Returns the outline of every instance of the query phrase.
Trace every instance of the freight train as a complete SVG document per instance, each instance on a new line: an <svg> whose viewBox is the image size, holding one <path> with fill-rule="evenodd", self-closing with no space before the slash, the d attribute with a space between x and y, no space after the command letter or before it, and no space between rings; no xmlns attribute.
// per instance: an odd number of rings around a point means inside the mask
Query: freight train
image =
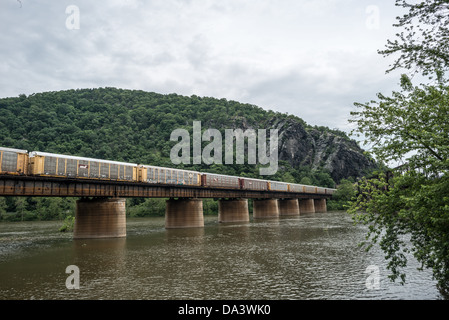
<svg viewBox="0 0 449 320"><path fill-rule="evenodd" d="M58 177L88 179L121 181L165 185L178 185L215 188L266 191L276 191L300 193L333 194L335 189L298 184L218 174L146 165L73 156L34 151L30 152L24 150L0 147L0 174Z"/></svg>

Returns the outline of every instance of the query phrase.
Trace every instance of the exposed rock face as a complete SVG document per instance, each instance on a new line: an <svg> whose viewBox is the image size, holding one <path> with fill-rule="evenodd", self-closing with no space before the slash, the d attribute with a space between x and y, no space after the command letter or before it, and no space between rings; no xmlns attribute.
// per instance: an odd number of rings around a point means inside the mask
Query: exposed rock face
<svg viewBox="0 0 449 320"><path fill-rule="evenodd" d="M365 171L376 167L376 164L363 153L364 152L355 141L328 131L322 131L313 128L306 130L304 126L299 122L291 119L278 121L274 120L271 127L279 129L279 160L287 161L294 167L308 166L312 169L324 168L330 172L332 178L338 183L341 179L351 177L359 177L363 175Z"/></svg>

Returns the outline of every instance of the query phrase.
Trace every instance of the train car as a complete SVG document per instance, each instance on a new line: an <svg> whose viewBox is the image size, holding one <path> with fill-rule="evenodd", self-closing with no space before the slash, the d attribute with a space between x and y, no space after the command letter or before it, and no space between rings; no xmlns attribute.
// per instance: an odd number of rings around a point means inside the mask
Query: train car
<svg viewBox="0 0 449 320"><path fill-rule="evenodd" d="M322 187L316 187L316 193L321 194L326 194L326 188Z"/></svg>
<svg viewBox="0 0 449 320"><path fill-rule="evenodd" d="M308 185L304 185L304 192L307 193L317 193L317 187Z"/></svg>
<svg viewBox="0 0 449 320"><path fill-rule="evenodd" d="M240 181L241 186L241 189L250 190L261 190L265 191L268 190L268 181L266 180L251 178L240 178L241 182Z"/></svg>
<svg viewBox="0 0 449 320"><path fill-rule="evenodd" d="M145 165L139 165L138 171L139 181L144 183L165 184L187 185L194 186L201 186L201 175L199 172L180 169L168 168Z"/></svg>
<svg viewBox="0 0 449 320"><path fill-rule="evenodd" d="M269 181L269 190L272 191L283 191L288 192L289 190L289 186L290 184L285 182L273 181Z"/></svg>
<svg viewBox="0 0 449 320"><path fill-rule="evenodd" d="M0 147L0 174L7 174L24 175L28 174L28 150L23 150L10 148L6 148Z"/></svg>
<svg viewBox="0 0 449 320"><path fill-rule="evenodd" d="M217 174L209 173L202 173L201 176L201 186L206 187L212 187L232 189L240 189L240 183L239 178L240 177Z"/></svg>
<svg viewBox="0 0 449 320"><path fill-rule="evenodd" d="M80 178L108 180L131 181L137 181L137 164L89 158L56 154L34 151L29 153L29 173L32 175L38 175L59 177Z"/></svg>
<svg viewBox="0 0 449 320"><path fill-rule="evenodd" d="M294 183L290 184L290 192L300 193L305 192L305 186L300 184L292 184Z"/></svg>

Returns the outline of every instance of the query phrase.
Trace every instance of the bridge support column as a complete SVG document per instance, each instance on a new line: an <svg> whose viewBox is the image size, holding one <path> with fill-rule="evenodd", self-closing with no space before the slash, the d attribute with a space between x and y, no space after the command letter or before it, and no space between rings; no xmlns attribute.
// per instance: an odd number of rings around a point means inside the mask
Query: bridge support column
<svg viewBox="0 0 449 320"><path fill-rule="evenodd" d="M282 216L296 216L300 215L300 211L298 199L281 199L283 200L279 200L279 215Z"/></svg>
<svg viewBox="0 0 449 320"><path fill-rule="evenodd" d="M126 210L125 199L106 199L98 198L96 199L83 199L77 200L76 205L74 232L73 239L99 238L109 238L126 237Z"/></svg>
<svg viewBox="0 0 449 320"><path fill-rule="evenodd" d="M326 199L316 199L314 200L315 212L327 212L327 208Z"/></svg>
<svg viewBox="0 0 449 320"><path fill-rule="evenodd" d="M279 207L278 200L276 199L265 199L263 200L254 200L253 203L253 218L258 219L271 218L275 218L279 217Z"/></svg>
<svg viewBox="0 0 449 320"><path fill-rule="evenodd" d="M299 202L300 212L303 213L315 213L315 206L314 199L300 199Z"/></svg>
<svg viewBox="0 0 449 320"><path fill-rule="evenodd" d="M221 199L218 203L219 206L218 219L219 222L245 222L249 221L248 199L237 199L227 200Z"/></svg>
<svg viewBox="0 0 449 320"><path fill-rule="evenodd" d="M187 228L204 227L203 204L202 199L189 199L181 198L177 200L172 199L166 200L165 228L169 229L174 228Z"/></svg>

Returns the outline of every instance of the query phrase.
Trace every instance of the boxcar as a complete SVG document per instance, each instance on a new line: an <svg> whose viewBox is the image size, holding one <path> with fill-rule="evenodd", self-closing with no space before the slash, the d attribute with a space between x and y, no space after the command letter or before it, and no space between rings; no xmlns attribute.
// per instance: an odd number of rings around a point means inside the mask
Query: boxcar
<svg viewBox="0 0 449 320"><path fill-rule="evenodd" d="M23 150L10 148L6 148L0 147L0 174L28 174L28 154L27 150Z"/></svg>
<svg viewBox="0 0 449 320"><path fill-rule="evenodd" d="M269 187L271 191L289 191L289 183L282 182L276 181L269 181Z"/></svg>
<svg viewBox="0 0 449 320"><path fill-rule="evenodd" d="M321 194L326 194L326 188L320 187L316 187L316 193Z"/></svg>
<svg viewBox="0 0 449 320"><path fill-rule="evenodd" d="M97 159L40 152L32 151L29 155L30 167L30 174L35 175L40 175L60 177L81 178L130 181L137 181L137 164Z"/></svg>
<svg viewBox="0 0 449 320"><path fill-rule="evenodd" d="M242 184L242 189L249 190L264 190L264 191L268 190L268 182L269 181L265 180L250 178L241 178L242 181L241 186Z"/></svg>
<svg viewBox="0 0 449 320"><path fill-rule="evenodd" d="M290 184L290 192L295 192L300 193L304 192L305 188L304 189L304 185L298 184Z"/></svg>
<svg viewBox="0 0 449 320"><path fill-rule="evenodd" d="M208 173L202 173L201 176L201 185L204 187L230 188L231 189L240 189L239 177L218 174Z"/></svg>
<svg viewBox="0 0 449 320"><path fill-rule="evenodd" d="M199 172L180 169L168 168L145 165L139 165L138 172L139 180L140 182L149 183L171 184L182 185L200 186L201 182L201 178Z"/></svg>
<svg viewBox="0 0 449 320"><path fill-rule="evenodd" d="M305 185L304 188L304 192L309 193L316 193L316 187L314 186Z"/></svg>

